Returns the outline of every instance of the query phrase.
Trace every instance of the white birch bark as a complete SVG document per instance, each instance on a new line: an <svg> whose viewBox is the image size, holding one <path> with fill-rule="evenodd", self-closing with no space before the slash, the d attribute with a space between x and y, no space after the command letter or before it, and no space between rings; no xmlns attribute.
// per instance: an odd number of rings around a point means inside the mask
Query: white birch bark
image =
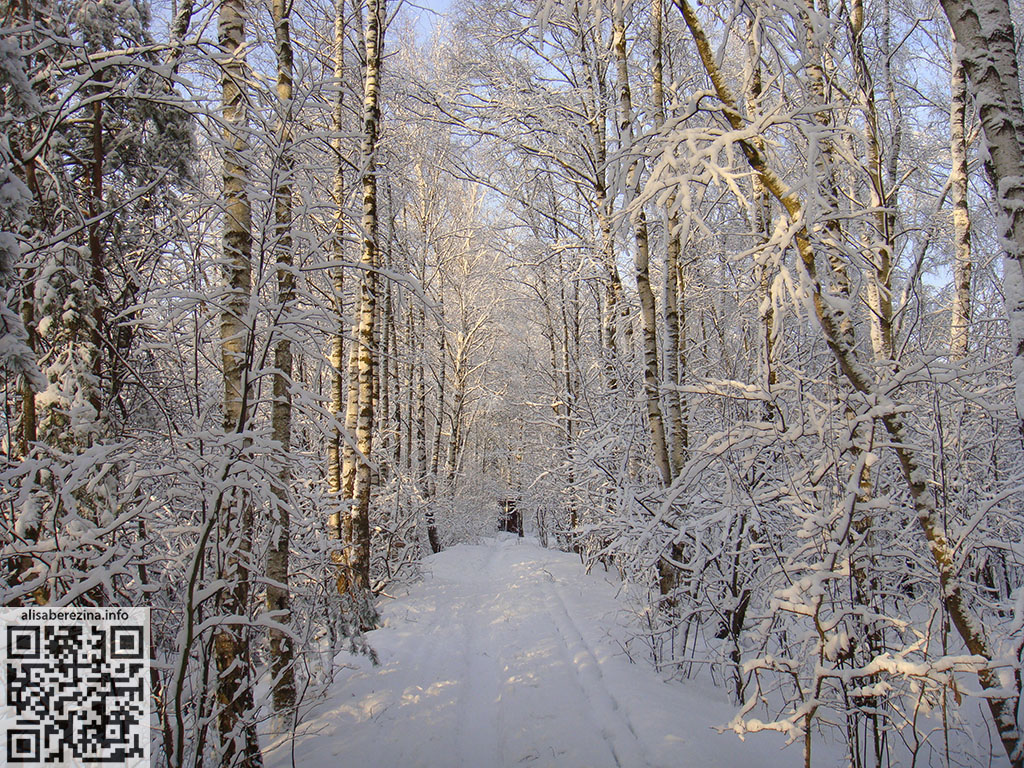
<svg viewBox="0 0 1024 768"><path fill-rule="evenodd" d="M852 0L849 28L858 100L865 124L863 135L866 149L869 195L869 205L872 211L873 227L868 229L863 241L865 254L870 254L871 274L868 284L868 304L870 311L870 337L877 362L892 364L894 360L892 309L892 292L891 288L894 218L886 190L878 117L873 82L863 48L864 14L861 0Z"/></svg>
<svg viewBox="0 0 1024 768"><path fill-rule="evenodd" d="M986 167L1001 215L999 225L1003 251L1003 288L1009 324L1015 386L1015 406L1019 429L1024 442L1024 109L1021 102L1019 72L1015 46L1015 31L1007 0L939 0L954 32L970 91L979 114L982 141L988 160Z"/></svg>
<svg viewBox="0 0 1024 768"><path fill-rule="evenodd" d="M684 383L685 366L685 311L680 308L686 298L681 277L682 236L678 216L671 200L665 219L665 247L666 251L663 311L665 330L663 364L664 381L677 386ZM667 120L664 91L663 34L664 10L663 0L652 0L651 13L653 22L652 55L652 100L654 104L656 125L661 128ZM688 430L684 420L684 402L682 393L676 390L665 393L667 420L667 438L670 448L670 462L673 478L685 462L688 449Z"/></svg>
<svg viewBox="0 0 1024 768"><path fill-rule="evenodd" d="M295 301L294 259L292 233L292 176L293 172L292 141L293 56L290 33L291 0L272 0L277 66L277 90L280 114L277 135L280 149L277 165L280 176L275 194L275 218L274 227L277 269L278 321L283 328L275 345L272 416L272 438L280 445L273 494L267 564L266 608L274 624L268 632L273 707L282 724L295 705L294 655L288 630L291 620L289 581L289 560L291 536L289 487L291 483L291 438L292 404L291 391L293 356L287 324Z"/></svg>
<svg viewBox="0 0 1024 768"><path fill-rule="evenodd" d="M251 285L251 212L248 194L248 164L245 35L247 12L244 0L225 0L220 7L218 32L221 57L222 116L224 129L223 192L224 223L222 240L225 284L224 308L220 318L221 352L224 384L223 427L226 434L240 434L245 430L248 419L247 388L248 349L250 338L246 322ZM218 729L220 736L221 762L225 765L260 766L261 760L254 724L251 720L253 701L245 626L236 619L219 627L213 643L217 670ZM252 502L237 493L220 508L221 547L224 552L219 575L226 585L218 595L218 609L224 615L241 618L249 613L249 569L252 516Z"/></svg>
<svg viewBox="0 0 1024 768"><path fill-rule="evenodd" d="M355 330L358 402L355 432L357 453L351 517L352 533L350 560L354 585L368 601L370 586L370 503L373 474L371 459L375 424L374 403L374 383L377 354L374 344L379 261L376 158L380 115L379 98L380 72L386 15L386 0L367 0L364 44L365 48L364 92L362 111L362 141L360 154L362 174L362 248L360 262L361 271L358 321ZM360 618L364 629L372 628L377 621L368 606Z"/></svg>
<svg viewBox="0 0 1024 768"><path fill-rule="evenodd" d="M644 369L644 387L648 424L654 458L662 484L667 487L671 484L673 478L660 399L660 378L659 367L657 317L654 295L651 287L649 264L649 235L645 212L640 208L635 215L633 224L635 244L634 259L636 282L640 302ZM625 26L622 0L613 2L612 43L616 59L618 80L619 134L622 147L632 149L634 135L632 102L629 81ZM642 173L641 162L637 160L632 163L629 178L631 192L638 190Z"/></svg>
<svg viewBox="0 0 1024 768"><path fill-rule="evenodd" d="M950 322L950 360L962 360L967 354L971 316L971 279L972 275L971 224L968 202L968 168L966 135L967 125L966 115L968 97L966 80L957 45L954 40L951 47L951 90L950 123L951 169L950 185L952 198L954 233L954 267L953 276L954 288Z"/></svg>

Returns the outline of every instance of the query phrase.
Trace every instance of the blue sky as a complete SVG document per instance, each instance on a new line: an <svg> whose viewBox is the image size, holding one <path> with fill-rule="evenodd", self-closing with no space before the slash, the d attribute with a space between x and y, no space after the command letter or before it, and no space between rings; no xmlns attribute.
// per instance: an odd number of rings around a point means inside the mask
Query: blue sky
<svg viewBox="0 0 1024 768"><path fill-rule="evenodd" d="M406 4L410 6L410 10L415 10L416 7L429 9L441 13L445 13L451 4L451 0L406 0Z"/></svg>
<svg viewBox="0 0 1024 768"><path fill-rule="evenodd" d="M446 14L450 6L452 0L404 0L403 5L404 13L411 17L418 17L416 28L418 32L424 39L429 38L435 22L438 18L438 14Z"/></svg>

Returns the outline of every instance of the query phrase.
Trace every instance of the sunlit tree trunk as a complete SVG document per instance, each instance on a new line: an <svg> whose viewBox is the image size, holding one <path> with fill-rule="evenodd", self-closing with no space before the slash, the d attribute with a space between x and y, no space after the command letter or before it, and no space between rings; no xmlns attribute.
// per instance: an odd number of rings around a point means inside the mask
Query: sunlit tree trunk
<svg viewBox="0 0 1024 768"><path fill-rule="evenodd" d="M454 493L457 470L465 419L464 408L466 393L466 384L462 369L462 361L457 358L454 365L452 407L449 415L450 429L450 438L447 445L445 464L445 483L450 492ZM456 350L456 355L460 354L461 350Z"/></svg>
<svg viewBox="0 0 1024 768"><path fill-rule="evenodd" d="M771 197L756 173L751 179L751 196L750 207L754 238L760 249L756 260L755 271L759 294L761 322L761 361L764 367L763 378L765 389L771 393L775 385L777 376L774 361L775 318L772 297L772 285L776 271L771 252L767 251L771 230ZM755 23L752 19L748 28L748 55L751 71L746 98L748 112L760 113L763 87L759 33ZM764 151L764 139L759 136L752 139L759 151ZM770 417L771 406L766 401L764 417L767 421Z"/></svg>
<svg viewBox="0 0 1024 768"><path fill-rule="evenodd" d="M652 450L661 481L666 487L672 483L672 472L660 399L660 374L659 369L657 316L654 296L650 281L649 260L649 235L645 212L640 207L634 216L635 258L635 273L640 304L644 369L644 388ZM629 79L625 25L621 0L615 0L613 6L612 41L616 59L618 80L619 134L624 144L632 145L633 135L633 113ZM628 178L632 193L640 188L642 171L640 161L634 161Z"/></svg>
<svg viewBox="0 0 1024 768"><path fill-rule="evenodd" d="M894 352L892 326L892 292L891 288L893 241L895 225L894 216L886 190L880 131L873 81L863 49L864 15L862 0L852 0L849 24L852 56L859 102L865 123L864 134L869 182L869 204L872 211L873 226L864 237L865 253L870 254L872 273L867 285L872 345L876 360L890 364L894 362Z"/></svg>
<svg viewBox="0 0 1024 768"><path fill-rule="evenodd" d="M677 214L673 208L674 200L670 200L666 221L665 243L666 251L663 311L665 330L663 365L665 382L678 388L684 383L686 374L685 341L685 294L681 261L683 236ZM675 389L666 393L666 409L668 417L667 439L670 445L670 467L673 479L686 462L689 445L684 396ZM652 97L657 127L663 127L667 119L664 90L663 31L665 14L663 0L652 0L651 13L653 22L652 51ZM658 564L659 592L671 602L678 583L678 570L675 564L684 556L679 542L672 542L667 550L668 556L660 558Z"/></svg>
<svg viewBox="0 0 1024 768"><path fill-rule="evenodd" d="M595 3L592 34L580 34L580 55L582 60L588 62L588 102L594 108L589 122L595 154L595 172L593 177L594 199L593 210L600 233L599 252L605 275L603 294L600 298L600 323L605 379L609 391L616 391L619 386L617 366L620 353L619 334L627 328L622 316L628 313L623 297L622 284L616 261L612 203L609 194L607 176L607 109L608 93L602 52L605 44L602 39L603 17L600 3Z"/></svg>
<svg viewBox="0 0 1024 768"><path fill-rule="evenodd" d="M374 373L377 362L377 351L374 346L379 261L376 157L380 115L379 100L380 71L384 34L386 0L368 0L365 27L365 56L364 97L362 111L362 141L360 155L362 174L362 245L360 263L361 271L357 323L355 337L358 384L358 403L355 433L357 455L352 510L352 545L349 552L354 587L368 594L370 587L370 502L373 473L371 461L374 427ZM366 626L377 622L374 616L364 615L361 619Z"/></svg>
<svg viewBox="0 0 1024 768"><path fill-rule="evenodd" d="M1004 249L1003 290L1011 337L1015 386L1015 404L1019 431L1024 442L1024 109L1021 102L1019 73L1015 42L1015 32L1008 0L939 0L952 27L971 94L979 115L987 169L1001 214L999 219L1001 242Z"/></svg>
<svg viewBox="0 0 1024 768"><path fill-rule="evenodd" d="M344 312L344 237L345 233L344 202L345 189L342 133L344 125L344 86L345 0L335 0L333 55L335 92L332 119L333 138L331 143L335 153L333 186L334 210L334 235L332 243L332 259L334 263L331 273L334 327L330 342L330 378L329 411L335 421L329 432L327 480L331 508L328 517L328 538L333 542L331 556L338 594L347 592L347 554L343 520L346 516L347 505L342 489L343 451L342 427L345 408L345 338L347 331Z"/></svg>
<svg viewBox="0 0 1024 768"><path fill-rule="evenodd" d="M295 301L294 259L292 235L292 187L293 179L292 136L293 58L290 34L291 0L273 0L272 8L275 30L275 49L277 61L277 89L280 113L278 130L279 154L277 165L279 175L275 197L275 217L274 228L277 269L278 321L284 328L275 345L272 417L272 437L280 446L273 495L267 563L266 605L271 618L279 626L271 626L269 647L273 705L278 717L284 717L295 705L294 657L289 631L291 616L289 586L289 557L291 540L289 487L291 482L291 438L292 404L291 392L293 356L287 323Z"/></svg>
<svg viewBox="0 0 1024 768"><path fill-rule="evenodd" d="M574 376L573 367L578 358L580 333L580 320L578 287L575 281L570 281L566 292L566 281L561 280L561 298L562 368L565 404L564 442L567 459L566 464L566 487L570 489L575 485L576 472L573 457L575 448L574 443L576 435L578 376ZM570 493L567 503L568 517L574 520L578 514L575 498ZM562 262L562 253L559 251L559 271L563 276L565 272Z"/></svg>
<svg viewBox="0 0 1024 768"><path fill-rule="evenodd" d="M177 5L176 12L171 22L168 34L169 49L164 61L171 66L172 74L177 74L184 49L184 41L189 28L194 11L194 0L182 0Z"/></svg>
<svg viewBox="0 0 1024 768"><path fill-rule="evenodd" d="M38 419L36 393L45 389L47 381L40 371L38 380L33 381L33 377L26 375L21 376L18 385L20 411L19 416L19 437L18 452L20 457L28 458L38 438ZM20 299L20 316L26 332L26 343L33 357L37 358L39 341L36 326L35 276L39 267L31 266L25 270ZM35 206L43 213L43 197L36 173L36 161L25 163L26 181L35 201ZM21 554L14 563L11 578L12 583L21 582L35 565L35 558L30 554ZM24 520L18 520L22 527L22 536L28 544L38 543L40 528L37 519L26 524ZM43 604L49 600L49 588L43 583L33 591L32 598L36 603Z"/></svg>
<svg viewBox="0 0 1024 768"><path fill-rule="evenodd" d="M221 55L222 116L224 128L223 193L223 253L225 280L224 308L220 320L224 394L223 427L226 434L242 435L248 422L247 381L250 336L246 322L251 289L251 212L247 189L249 156L247 100L246 96L245 27L248 16L244 0L225 0L220 7L218 32ZM232 618L217 630L214 646L217 669L218 728L221 739L221 763L227 766L236 765L253 766L262 764L252 715L253 697L245 624L239 620L249 613L249 573L251 553L252 505L242 492L235 491L221 510L220 528L222 556L218 574L225 584L218 598L219 613ZM241 453L242 445L232 445L231 453Z"/></svg>
<svg viewBox="0 0 1024 768"><path fill-rule="evenodd" d="M939 0L951 24L968 85L979 115L986 167L1002 215L999 221L1003 249L1003 292L1009 324L1015 386L1015 405L1019 433L1024 444L1024 110L1021 100L1015 31L1008 0ZM1016 677L1012 696L988 698L988 703L1004 746L1015 768L1024 765L1024 746L1017 717L1020 694L1020 677ZM988 672L989 680L982 679L983 688L997 687L998 681L994 673ZM957 617L951 616L958 630Z"/></svg>
<svg viewBox="0 0 1024 768"><path fill-rule="evenodd" d="M971 280L972 274L971 223L968 205L968 168L966 135L967 125L966 113L968 96L965 75L955 40L952 45L951 74L950 136L951 156L951 186L954 232L954 244L953 301L950 322L950 360L960 360L967 354L971 314Z"/></svg>
<svg viewBox="0 0 1024 768"><path fill-rule="evenodd" d="M441 546L433 510L427 491L428 482L427 471L427 403L425 373L426 333L426 314L421 302L416 311L418 331L415 346L416 353L414 374L415 404L415 454L414 469L417 486L421 495L427 501L424 512L429 546L434 554L441 550Z"/></svg>
<svg viewBox="0 0 1024 768"><path fill-rule="evenodd" d="M341 467L339 499L341 520L341 538L343 542L343 567L338 584L340 594L347 594L356 582L353 573L353 515L358 457L356 444L354 439L359 415L359 375L358 362L359 348L357 331L350 328L353 338L348 348L345 385L345 416L343 430L343 443L341 447ZM361 295L356 294L355 298L354 315L359 319Z"/></svg>
<svg viewBox="0 0 1024 768"><path fill-rule="evenodd" d="M405 411L405 431L403 437L405 444L403 455L404 467L408 476L412 479L415 487L416 479L415 458L414 454L416 434L416 360L417 340L415 316L411 301L405 307L405 338L396 340L396 346L404 351L406 359L406 377L405 381L407 394L403 399ZM413 274L412 264L407 261L406 268L409 274Z"/></svg>
<svg viewBox="0 0 1024 768"><path fill-rule="evenodd" d="M442 439L447 403L447 364L448 350L447 337L445 331L445 318L443 298L438 307L438 363L434 426L428 478L428 492L431 497L435 497L438 492L438 482L442 450ZM438 296L444 297L444 286L443 273L438 272L439 280Z"/></svg>
<svg viewBox="0 0 1024 768"><path fill-rule="evenodd" d="M421 297L410 311L411 345L415 351L413 360L412 383L414 404L411 408L414 434L413 474L416 488L422 502L428 543L432 552L437 553L441 548L431 496L431 480L428 474L428 453L426 359L427 324L424 303L425 297ZM427 262L431 247L431 187L426 180L422 163L416 163L414 170L418 185L418 203L416 214L419 235L421 239L421 254L416 266L419 285L425 289L427 282ZM443 389L443 367L441 379ZM442 348L442 366L444 353ZM443 305L439 308L443 313Z"/></svg>
<svg viewBox="0 0 1024 768"><path fill-rule="evenodd" d="M842 196L835 161L837 151L833 134L832 116L827 107L831 96L827 88L830 74L825 71L831 59L827 48L822 50L820 30L814 24L815 19L828 17L828 8L825 0L820 0L819 7L815 8L815 0L805 0L806 10L803 14L805 29L804 43L807 52L805 68L810 92L815 110L814 120L822 129L819 141L819 194L827 204L829 213L824 222L823 245L830 269L834 292L848 302L852 293L852 285L842 253L842 244L845 238L840 222L841 212L840 200ZM848 311L839 319L841 330L846 342L851 345L855 344L855 332L851 315Z"/></svg>
<svg viewBox="0 0 1024 768"><path fill-rule="evenodd" d="M681 277L682 236L679 219L674 209L674 200L670 200L666 221L665 243L666 251L663 309L665 332L663 363L664 381L677 387L683 383L685 368L685 330L681 322L681 302L685 301L685 295L679 291L683 286ZM664 12L663 0L652 0L651 11L653 25L652 48L652 96L657 127L663 126L667 118L664 90L663 34ZM667 420L667 437L670 447L670 466L674 477L685 462L688 449L688 430L684 420L684 408L682 394L677 390L665 393Z"/></svg>
<svg viewBox="0 0 1024 768"><path fill-rule="evenodd" d="M385 462L381 469L383 473L381 482L387 479L389 468L398 466L400 461L401 441L397 432L400 420L393 417L391 410L391 387L399 378L395 361L394 336L395 327L393 307L393 294L391 282L385 280L383 305L379 320L380 330L379 339L381 364L377 381L377 406L383 437ZM382 265L386 269L392 269L394 265L387 263ZM386 249L391 247L393 241L389 238Z"/></svg>

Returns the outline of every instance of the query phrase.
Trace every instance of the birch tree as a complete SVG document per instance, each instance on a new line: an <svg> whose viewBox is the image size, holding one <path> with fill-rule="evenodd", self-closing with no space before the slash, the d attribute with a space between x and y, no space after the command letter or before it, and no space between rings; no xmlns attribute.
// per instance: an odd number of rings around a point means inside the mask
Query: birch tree
<svg viewBox="0 0 1024 768"><path fill-rule="evenodd" d="M1003 0L976 2L969 0L944 0L941 4L953 30L959 56L980 121L982 139L988 158L986 167L1001 214L999 225L1004 250L1003 289L1009 322L1014 374L1016 385L1015 405L1024 441L1024 209L1021 204L1024 200L1024 152L1022 146L1024 127L1024 109L1021 104L1019 70L1014 46L1015 30L1008 3ZM1017 752L1014 757L1019 763L1024 758Z"/></svg>
<svg viewBox="0 0 1024 768"><path fill-rule="evenodd" d="M353 328L354 344L353 357L356 377L355 438L357 455L345 467L351 479L343 479L343 487L352 486L351 539L349 546L349 563L353 581L352 588L364 594L361 610L366 613L361 620L367 628L377 622L368 598L370 587L370 505L373 470L371 462L374 430L374 408L373 393L376 359L374 339L379 263L377 181L376 158L380 116L380 77L386 17L384 0L368 0L364 34L365 62L363 76L362 130L360 156L362 200L360 276L356 323Z"/></svg>
<svg viewBox="0 0 1024 768"><path fill-rule="evenodd" d="M968 96L964 70L955 40L951 43L951 90L950 113L951 181L954 233L954 288L950 324L950 357L955 360L962 359L967 354L971 314L971 290L972 258L970 218L968 201L967 118Z"/></svg>
<svg viewBox="0 0 1024 768"><path fill-rule="evenodd" d="M290 30L291 0L273 0L272 6L277 64L277 94L280 102L277 135L279 154L277 163L279 174L274 204L274 222L276 246L278 321L282 327L274 349L274 373L272 416L272 437L280 446L276 482L273 488L274 501L271 509L270 542L267 564L266 604L272 618L281 627L270 630L270 648L274 709L281 718L295 706L294 653L290 636L289 556L291 545L290 511L292 404L291 394L293 359L288 325L295 301L295 285L292 231L293 160L292 156L293 86L293 56Z"/></svg>
<svg viewBox="0 0 1024 768"><path fill-rule="evenodd" d="M248 188L248 115L245 83L248 79L245 55L247 9L243 0L231 0L221 5L218 26L221 61L222 116L224 127L223 192L223 224L224 296L220 322L221 358L223 373L223 430L230 438L227 462L232 463L243 449L249 418L249 369L251 337L248 323L251 283L252 224ZM245 622L238 619L248 615L253 508L243 489L235 487L218 507L223 558L220 570L225 583L218 602L221 613L227 618L214 639L218 678L218 725L221 741L222 760L225 765L262 765L255 728L251 718L253 707L249 653Z"/></svg>
<svg viewBox="0 0 1024 768"><path fill-rule="evenodd" d="M657 313L650 278L650 242L646 214L641 206L634 214L635 249L634 253L637 285L641 311L642 341L644 365L644 385L647 408L647 416L655 462L664 485L670 485L673 476L660 399L660 375L659 371ZM619 105L619 134L624 150L632 145L634 120L628 69L626 31L621 0L616 0L613 6L612 21L612 41L617 65ZM627 183L633 188L628 191L634 194L641 184L642 169L637 161L625 161L631 165Z"/></svg>
<svg viewBox="0 0 1024 768"><path fill-rule="evenodd" d="M345 186L342 132L344 128L345 56L345 0L335 0L331 61L335 91L333 95L331 127L334 134L331 145L335 155L333 159L333 236L331 240L331 253L335 263L331 271L332 295L331 307L334 317L334 326L330 341L329 362L331 368L329 376L329 411L334 420L327 446L327 478L332 506L327 523L328 537L333 542L331 556L335 574L335 587L339 594L346 593L349 580L347 572L348 553L346 549L348 523L342 519L346 514L343 490L343 458L342 417L345 412L345 339L348 329L345 322L343 301L345 284L343 266L345 255L344 246L346 226L344 212Z"/></svg>

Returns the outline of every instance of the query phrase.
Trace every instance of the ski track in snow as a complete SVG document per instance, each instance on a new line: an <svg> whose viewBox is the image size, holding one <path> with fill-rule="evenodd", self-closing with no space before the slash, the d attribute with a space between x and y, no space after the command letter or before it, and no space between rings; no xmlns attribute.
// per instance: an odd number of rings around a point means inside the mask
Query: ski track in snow
<svg viewBox="0 0 1024 768"><path fill-rule="evenodd" d="M558 588L546 583L546 590L553 599L550 615L554 621L563 649L571 655L577 684L585 699L593 710L598 721L604 724L599 731L607 743L617 766L648 765L648 761L641 757L642 747L637 740L635 731L627 716L621 712L615 696L605 683L598 661L592 648L587 644L574 620Z"/></svg>
<svg viewBox="0 0 1024 768"><path fill-rule="evenodd" d="M366 637L381 657L376 669L364 657L339 656L340 670L327 698L302 723L295 743L268 738L268 768L285 768L294 764L300 768L337 768L340 764L382 768L500 768L508 766L575 768L668 768L789 765L800 757L791 750L778 752L783 740L769 735L743 743L731 734L719 735L710 727L728 722L734 711L721 693L705 686L664 683L645 663L631 664L614 638L626 634L610 576L597 572L586 576L576 556L544 549L529 540L503 537L475 545L461 545L425 560L424 578L405 595L383 605L384 627Z"/></svg>

